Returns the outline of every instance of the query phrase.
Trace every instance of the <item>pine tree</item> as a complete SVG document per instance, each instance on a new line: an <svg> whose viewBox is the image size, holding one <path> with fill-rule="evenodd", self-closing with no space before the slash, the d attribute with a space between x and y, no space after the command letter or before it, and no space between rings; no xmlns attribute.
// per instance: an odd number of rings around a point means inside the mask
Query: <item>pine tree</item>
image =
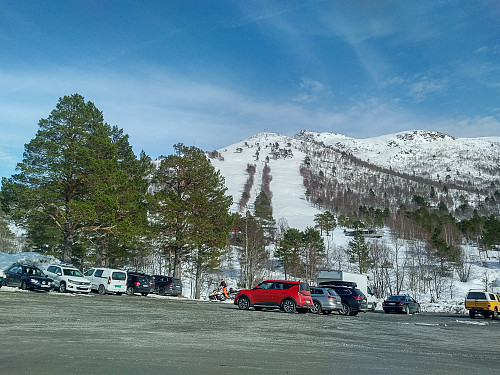
<svg viewBox="0 0 500 375"><path fill-rule="evenodd" d="M47 119L41 119L36 136L26 145L23 160L17 167L18 173L10 178L2 180L3 202L18 225L27 229L27 234L35 248L42 251L49 249L58 253L67 261L79 261L73 258L75 248L79 250L82 257L85 243L108 243L110 239L117 240L118 226L136 216L137 211L123 208L122 203L124 188L130 178L126 170L122 168L124 164L123 158L134 159L127 137L119 130L104 123L102 114L92 102L86 102L82 96L76 94L62 97ZM128 155L121 154L127 148Z"/></svg>
<svg viewBox="0 0 500 375"><path fill-rule="evenodd" d="M349 242L348 247L346 251L349 256L349 262L358 264L359 272L364 273L373 265L373 261L370 256L369 251L368 245L360 231L356 231L354 238Z"/></svg>
<svg viewBox="0 0 500 375"><path fill-rule="evenodd" d="M152 186L154 193L150 200L152 221L156 229L164 248L172 249L174 255L173 266L173 276L180 277L183 261L196 262L197 294L203 273L205 265L212 264L212 260L218 256L217 250L226 246L232 219L228 210L233 201L230 196L225 195L226 190L223 177L213 167L200 149L178 144L174 146L176 153L163 158L153 176Z"/></svg>

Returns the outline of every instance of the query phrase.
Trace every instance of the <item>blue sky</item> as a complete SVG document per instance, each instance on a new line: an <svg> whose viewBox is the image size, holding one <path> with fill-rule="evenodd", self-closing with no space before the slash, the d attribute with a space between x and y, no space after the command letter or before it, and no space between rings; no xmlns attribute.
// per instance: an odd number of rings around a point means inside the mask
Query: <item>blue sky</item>
<svg viewBox="0 0 500 375"><path fill-rule="evenodd" d="M292 135L303 129L339 133L360 139L407 130L423 129L441 131L457 137L500 136L500 1L490 1L269 1L241 1L207 0L203 1L1 0L0 6L0 178L14 174L16 163L21 161L24 147L36 134L39 119L48 117L61 96L78 93L102 111L106 122L124 129L137 155L142 149L153 158L171 153L173 144L180 142L207 150L220 148L262 131Z"/></svg>

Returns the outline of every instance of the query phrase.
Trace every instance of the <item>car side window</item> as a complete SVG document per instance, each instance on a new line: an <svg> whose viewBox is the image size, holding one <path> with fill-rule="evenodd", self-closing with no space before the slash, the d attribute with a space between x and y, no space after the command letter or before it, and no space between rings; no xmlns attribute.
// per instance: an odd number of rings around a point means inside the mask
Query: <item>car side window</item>
<svg viewBox="0 0 500 375"><path fill-rule="evenodd" d="M259 284L259 288L262 289L269 289L273 288L273 284L275 283L269 282L261 282L263 283Z"/></svg>
<svg viewBox="0 0 500 375"><path fill-rule="evenodd" d="M95 275L93 276L98 277L102 277L103 271L104 270L96 270L95 273Z"/></svg>

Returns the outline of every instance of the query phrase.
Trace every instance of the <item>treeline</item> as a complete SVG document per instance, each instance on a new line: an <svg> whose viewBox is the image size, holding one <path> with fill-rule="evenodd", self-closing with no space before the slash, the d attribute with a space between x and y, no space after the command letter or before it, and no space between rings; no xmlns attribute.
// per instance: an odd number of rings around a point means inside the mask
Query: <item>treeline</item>
<svg viewBox="0 0 500 375"><path fill-rule="evenodd" d="M80 266L134 266L140 269L152 253L162 252L166 260L167 272L179 278L183 268L188 270L196 281L196 294L198 298L203 274L211 271L220 264L220 250L226 246L233 218L228 212L233 199L226 194L223 177L215 170L201 150L177 143L174 155L162 156L155 163L143 151L137 158L123 130L104 123L102 114L92 102L86 102L82 96L76 94L61 98L48 118L39 120L37 135L26 145L22 162L17 165L15 175L2 179L1 202L3 212L25 231L29 249L53 255ZM8 243L2 242L3 250L8 250ZM5 218L0 230L5 231Z"/></svg>

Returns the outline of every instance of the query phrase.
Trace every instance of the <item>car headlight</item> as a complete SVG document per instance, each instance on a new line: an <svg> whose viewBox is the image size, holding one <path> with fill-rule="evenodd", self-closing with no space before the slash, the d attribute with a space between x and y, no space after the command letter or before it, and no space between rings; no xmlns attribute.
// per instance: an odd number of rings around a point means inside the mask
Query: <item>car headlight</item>
<svg viewBox="0 0 500 375"><path fill-rule="evenodd" d="M40 282L36 279L30 279L30 282L33 284L37 284Z"/></svg>
<svg viewBox="0 0 500 375"><path fill-rule="evenodd" d="M71 279L68 279L68 283L77 284L78 284L78 282Z"/></svg>

